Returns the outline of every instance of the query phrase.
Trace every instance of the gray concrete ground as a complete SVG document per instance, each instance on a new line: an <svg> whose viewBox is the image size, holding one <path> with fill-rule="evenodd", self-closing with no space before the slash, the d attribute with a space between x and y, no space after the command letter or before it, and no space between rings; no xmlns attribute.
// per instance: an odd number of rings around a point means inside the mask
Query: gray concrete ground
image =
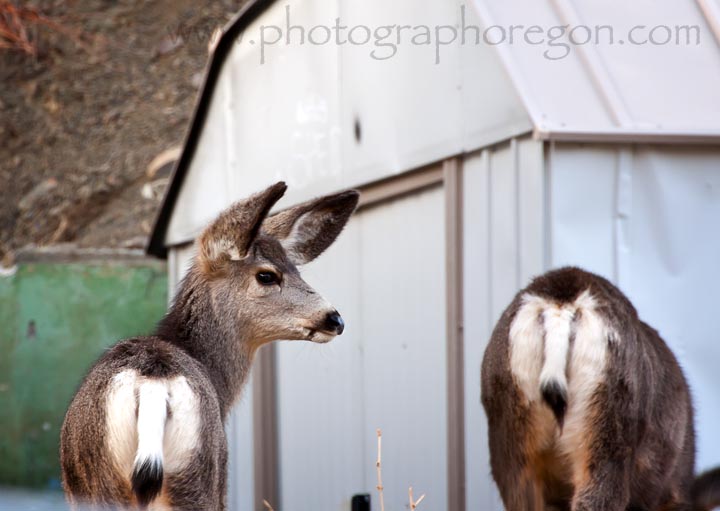
<svg viewBox="0 0 720 511"><path fill-rule="evenodd" d="M2 487L0 490L0 511L68 511L68 507L65 502L62 492L58 491L29 490L25 489L7 488Z"/></svg>

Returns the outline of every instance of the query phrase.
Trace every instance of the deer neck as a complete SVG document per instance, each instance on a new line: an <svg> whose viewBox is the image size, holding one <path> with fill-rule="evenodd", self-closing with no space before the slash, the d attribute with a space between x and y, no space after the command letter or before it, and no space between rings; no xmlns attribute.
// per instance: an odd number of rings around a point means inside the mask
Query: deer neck
<svg viewBox="0 0 720 511"><path fill-rule="evenodd" d="M254 356L257 348L252 339L246 339L243 335L243 329L238 327L236 322L220 313L223 308L216 306L222 297L214 296L212 290L203 282L199 282L191 273L183 282L170 309L158 326L157 335L163 339L181 348L203 365L217 393L223 420L225 419L233 404L238 399L249 376Z"/></svg>

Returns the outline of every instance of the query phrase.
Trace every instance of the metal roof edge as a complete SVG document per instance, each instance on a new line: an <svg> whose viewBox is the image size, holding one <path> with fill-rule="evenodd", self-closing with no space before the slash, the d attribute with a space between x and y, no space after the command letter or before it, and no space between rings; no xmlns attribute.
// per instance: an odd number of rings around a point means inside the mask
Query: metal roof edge
<svg viewBox="0 0 720 511"><path fill-rule="evenodd" d="M181 154L174 167L168 187L155 220L145 252L150 255L163 259L167 258L167 250L164 240L171 217L173 209L196 149L207 116L217 80L224 63L238 35L272 4L275 0L250 0L224 28L219 40L206 68L204 81L199 93L190 125L185 137Z"/></svg>
<svg viewBox="0 0 720 511"><path fill-rule="evenodd" d="M624 128L598 129L567 129L557 128L549 129L536 127L533 134L534 138L545 141L588 143L652 144L697 145L720 145L720 130L680 130L674 131L658 129Z"/></svg>

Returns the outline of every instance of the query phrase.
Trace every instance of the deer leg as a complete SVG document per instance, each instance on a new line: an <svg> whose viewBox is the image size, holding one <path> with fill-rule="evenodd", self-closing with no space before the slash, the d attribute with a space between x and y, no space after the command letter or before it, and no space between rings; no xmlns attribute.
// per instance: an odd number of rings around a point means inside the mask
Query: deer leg
<svg viewBox="0 0 720 511"><path fill-rule="evenodd" d="M572 504L572 511L594 511L598 510L609 511L624 511L629 503L629 475L626 461L610 460L608 459L594 463L588 475L587 481L581 486L577 488Z"/></svg>
<svg viewBox="0 0 720 511"><path fill-rule="evenodd" d="M594 402L585 426L586 448L578 450L578 457L575 461L573 470L574 474L575 492L572 502L572 511L623 511L630 505L630 480L633 467L634 450L628 447L626 439L632 435L632 425L626 419L627 412L615 406L620 400L611 399L608 385L602 385L596 392Z"/></svg>
<svg viewBox="0 0 720 511"><path fill-rule="evenodd" d="M507 413L501 408L497 408L497 413L489 415L489 429L490 461L493 477L497 485L505 507L506 511L544 511L544 502L542 488L530 464L532 446L528 442L528 438L532 438L531 417L530 410L521 406L512 413Z"/></svg>

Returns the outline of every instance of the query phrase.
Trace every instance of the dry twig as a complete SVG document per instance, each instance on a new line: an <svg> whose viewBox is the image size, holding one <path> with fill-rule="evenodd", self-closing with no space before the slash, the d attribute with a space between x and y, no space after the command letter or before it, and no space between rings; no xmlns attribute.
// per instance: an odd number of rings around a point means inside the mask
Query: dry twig
<svg viewBox="0 0 720 511"><path fill-rule="evenodd" d="M273 507L271 505L267 500L263 499L263 504L268 511L274 511Z"/></svg>
<svg viewBox="0 0 720 511"><path fill-rule="evenodd" d="M413 497L413 490L410 486L408 492L409 496L409 500L410 510L414 511L418 505L422 502L425 497L425 494L421 495L419 499L416 502Z"/></svg>
<svg viewBox="0 0 720 511"><path fill-rule="evenodd" d="M382 480L381 461L382 439L382 433L380 429L377 429L377 459L376 464L378 484L377 483L377 488L379 496L380 506L380 511L384 511L384 501Z"/></svg>

